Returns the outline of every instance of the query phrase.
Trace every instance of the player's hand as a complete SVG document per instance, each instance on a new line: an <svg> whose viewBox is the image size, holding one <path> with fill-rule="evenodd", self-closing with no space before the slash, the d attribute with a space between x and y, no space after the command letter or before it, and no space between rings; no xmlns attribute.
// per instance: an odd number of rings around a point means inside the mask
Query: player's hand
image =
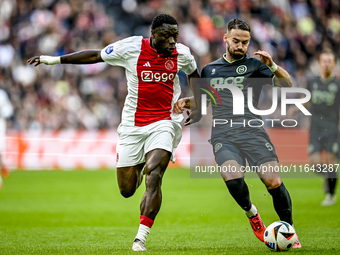
<svg viewBox="0 0 340 255"><path fill-rule="evenodd" d="M187 97L186 98L182 98L177 101L174 105L174 111L175 113L179 113L179 114L184 112L184 108L190 109L191 105L191 98Z"/></svg>
<svg viewBox="0 0 340 255"><path fill-rule="evenodd" d="M187 111L188 117L185 121L184 126L187 126L194 123L199 122L202 117L201 111L197 109L192 110L191 112Z"/></svg>
<svg viewBox="0 0 340 255"><path fill-rule="evenodd" d="M270 67L273 66L274 62L272 59L272 58L268 52L259 50L258 51L254 53L254 55L258 55L260 57L260 61Z"/></svg>
<svg viewBox="0 0 340 255"><path fill-rule="evenodd" d="M27 60L27 64L28 63L31 65L38 66L40 63L41 65L40 58L39 56L34 56L36 57L33 57Z"/></svg>
<svg viewBox="0 0 340 255"><path fill-rule="evenodd" d="M174 110L173 108L174 113L180 114L184 112L184 107L186 104L186 102L184 98L182 98L178 100L174 105Z"/></svg>

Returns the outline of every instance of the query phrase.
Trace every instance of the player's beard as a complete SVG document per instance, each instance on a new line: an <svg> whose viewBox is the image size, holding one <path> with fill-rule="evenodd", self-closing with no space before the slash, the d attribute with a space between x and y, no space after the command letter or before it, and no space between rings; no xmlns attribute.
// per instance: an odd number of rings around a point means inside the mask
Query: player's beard
<svg viewBox="0 0 340 255"><path fill-rule="evenodd" d="M228 47L227 49L229 53L229 54L233 59L237 60L243 58L244 56L247 52L247 50L245 53L241 54L237 54L233 53L236 51L234 49L233 51L229 45L229 43L227 43Z"/></svg>
<svg viewBox="0 0 340 255"><path fill-rule="evenodd" d="M333 70L333 68L327 66L323 68L322 72L325 77L329 77L332 76Z"/></svg>

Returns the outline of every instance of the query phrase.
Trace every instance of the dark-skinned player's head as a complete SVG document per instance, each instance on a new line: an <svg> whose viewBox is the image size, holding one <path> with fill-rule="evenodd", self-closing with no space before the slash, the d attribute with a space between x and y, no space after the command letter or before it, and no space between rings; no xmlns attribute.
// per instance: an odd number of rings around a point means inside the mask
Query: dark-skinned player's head
<svg viewBox="0 0 340 255"><path fill-rule="evenodd" d="M153 20L151 26L151 46L156 48L157 52L165 55L170 56L173 52L175 48L175 45L177 41L178 33L178 24L175 18L170 15L166 14L158 14Z"/></svg>
<svg viewBox="0 0 340 255"><path fill-rule="evenodd" d="M326 77L328 77L332 75L334 68L336 65L336 56L334 52L330 49L325 49L320 53L319 58L319 62L321 74Z"/></svg>
<svg viewBox="0 0 340 255"><path fill-rule="evenodd" d="M230 56L234 59L241 59L247 52L250 41L250 35L251 29L249 25L245 21L238 19L231 19L227 24L227 32L224 36L224 40L226 43L227 54L229 53Z"/></svg>

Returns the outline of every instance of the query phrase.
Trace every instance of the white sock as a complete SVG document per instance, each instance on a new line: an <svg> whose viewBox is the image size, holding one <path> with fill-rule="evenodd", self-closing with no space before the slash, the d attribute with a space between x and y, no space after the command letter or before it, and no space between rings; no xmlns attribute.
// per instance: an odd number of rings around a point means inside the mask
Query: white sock
<svg viewBox="0 0 340 255"><path fill-rule="evenodd" d="M245 211L246 216L249 218L250 218L257 215L257 213L258 213L256 208L252 203L251 209L249 211Z"/></svg>
<svg viewBox="0 0 340 255"><path fill-rule="evenodd" d="M152 229L146 226L147 225L140 224L138 231L138 232L135 238L139 239L140 240L144 243L146 242L146 239L151 230Z"/></svg>

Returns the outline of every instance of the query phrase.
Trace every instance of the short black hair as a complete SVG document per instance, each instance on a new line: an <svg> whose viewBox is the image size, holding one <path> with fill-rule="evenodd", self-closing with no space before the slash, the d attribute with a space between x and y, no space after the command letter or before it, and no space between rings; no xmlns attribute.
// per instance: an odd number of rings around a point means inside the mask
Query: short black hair
<svg viewBox="0 0 340 255"><path fill-rule="evenodd" d="M151 30L153 30L157 28L158 27L162 26L163 24L178 25L178 24L175 18L170 15L166 14L157 14L159 15L155 16L152 22L151 26Z"/></svg>
<svg viewBox="0 0 340 255"><path fill-rule="evenodd" d="M227 24L227 30L228 32L232 30L233 29L237 29L245 31L251 32L251 29L247 22L243 20L239 19L234 19L230 20Z"/></svg>

